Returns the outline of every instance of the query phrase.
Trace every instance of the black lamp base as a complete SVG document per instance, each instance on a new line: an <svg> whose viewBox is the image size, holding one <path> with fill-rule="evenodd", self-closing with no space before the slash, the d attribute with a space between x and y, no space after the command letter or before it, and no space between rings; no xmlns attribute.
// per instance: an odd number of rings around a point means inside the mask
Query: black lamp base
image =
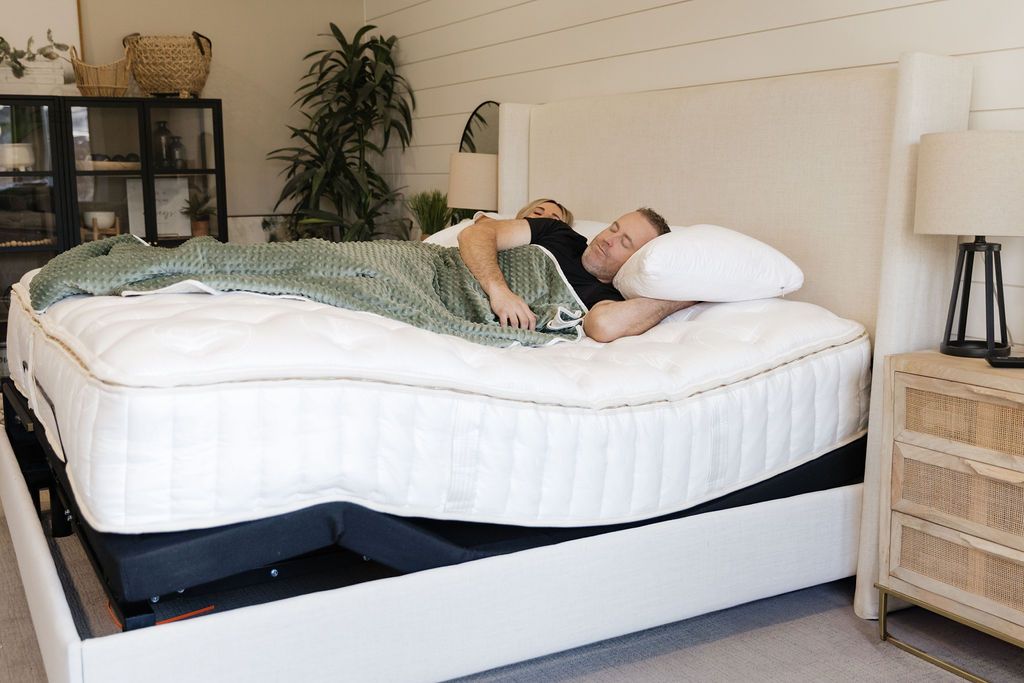
<svg viewBox="0 0 1024 683"><path fill-rule="evenodd" d="M1011 346L1002 344L995 344L990 348L985 340L967 340L969 341L944 343L940 344L940 351L945 354L954 356L983 358L990 357L1004 357L1009 355Z"/></svg>
<svg viewBox="0 0 1024 683"><path fill-rule="evenodd" d="M944 336L939 350L948 355L983 358L988 356L1001 357L1009 355L1010 349L1007 337L1001 265L1000 244L987 242L983 236L976 236L973 243L959 243L955 274ZM983 253L985 260L985 284L986 340L965 340L974 257L978 253ZM998 305L998 323L999 341L996 341L996 326L995 309ZM957 319L957 337L952 337L954 319ZM956 315L958 295L960 299L959 316Z"/></svg>

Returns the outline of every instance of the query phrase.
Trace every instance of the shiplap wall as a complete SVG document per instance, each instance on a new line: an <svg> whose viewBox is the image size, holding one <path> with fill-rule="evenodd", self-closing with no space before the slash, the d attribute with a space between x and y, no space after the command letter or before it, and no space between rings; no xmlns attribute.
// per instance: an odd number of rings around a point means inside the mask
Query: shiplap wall
<svg viewBox="0 0 1024 683"><path fill-rule="evenodd" d="M364 0L365 19L385 33L399 36L401 69L417 95L413 146L389 162L394 181L409 193L427 189L446 189L448 157L454 151L469 113L483 100L532 103L590 96L676 88L805 72L855 68L896 62L902 52L916 51L959 56L975 65L975 77L970 126L979 129L1024 129L1024 0L680 0ZM1008 321L1015 338L1024 342L1024 238L1003 238Z"/></svg>

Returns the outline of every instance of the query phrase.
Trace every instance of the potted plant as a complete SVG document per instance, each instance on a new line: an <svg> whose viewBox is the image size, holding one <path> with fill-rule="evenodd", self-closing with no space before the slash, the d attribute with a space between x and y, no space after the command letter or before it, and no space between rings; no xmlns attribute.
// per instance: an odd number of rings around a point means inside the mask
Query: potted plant
<svg viewBox="0 0 1024 683"><path fill-rule="evenodd" d="M52 29L48 29L46 34L48 43L34 50L34 37L30 37L24 50L14 48L7 40L0 36L0 82L5 81L11 82L9 78L2 78L5 72L10 74L15 79L21 79L30 71L45 72L32 82L63 84L63 68L57 69L56 60L62 57L59 53L68 51L70 46L54 41L52 34Z"/></svg>
<svg viewBox="0 0 1024 683"><path fill-rule="evenodd" d="M450 224L452 213L447 204L447 195L437 190L416 193L407 199L407 205L417 222L421 232L421 240L446 227Z"/></svg>
<svg viewBox="0 0 1024 683"><path fill-rule="evenodd" d="M180 212L190 218L192 237L205 236L210 235L210 215L216 212L216 208L209 194L205 192L193 190Z"/></svg>
<svg viewBox="0 0 1024 683"><path fill-rule="evenodd" d="M274 150L267 157L287 163L283 173L287 179L275 207L292 201L291 214L306 227L331 228L334 238L344 240L367 240L386 231L402 230L402 220L387 217L388 210L399 198L378 169L386 149L394 139L405 149L411 140L414 96L406 80L398 74L395 59L396 37L367 36L374 26L364 26L349 40L333 22L327 35L335 40L336 47L310 52L305 58L311 63L297 90L296 104L301 108L305 125L289 127L296 146Z"/></svg>

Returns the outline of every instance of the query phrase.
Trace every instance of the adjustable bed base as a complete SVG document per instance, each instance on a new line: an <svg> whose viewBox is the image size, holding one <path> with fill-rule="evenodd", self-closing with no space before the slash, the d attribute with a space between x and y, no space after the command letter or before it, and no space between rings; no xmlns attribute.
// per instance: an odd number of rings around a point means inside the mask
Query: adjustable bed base
<svg viewBox="0 0 1024 683"><path fill-rule="evenodd" d="M193 610L196 596L215 596L220 592L315 572L329 577L333 588L352 583L351 575L367 573L348 571L355 560L374 564L373 578L416 572L674 519L860 483L863 479L864 436L792 470L680 512L640 522L592 527L525 527L393 516L347 502L326 503L268 518L208 529L132 535L96 532L82 519L67 480L64 463L54 453L26 401L8 379L2 381L5 412L19 417L6 422L6 430L29 490L46 487L50 490L52 536L76 534L106 593L113 618L126 631L215 611L213 605ZM183 610L167 604L182 595L190 600ZM33 497L38 512L42 514L37 495Z"/></svg>

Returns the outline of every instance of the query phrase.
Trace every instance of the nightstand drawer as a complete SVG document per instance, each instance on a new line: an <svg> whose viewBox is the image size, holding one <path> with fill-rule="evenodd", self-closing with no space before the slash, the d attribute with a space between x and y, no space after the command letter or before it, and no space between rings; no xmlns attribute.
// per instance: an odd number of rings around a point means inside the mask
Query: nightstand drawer
<svg viewBox="0 0 1024 683"><path fill-rule="evenodd" d="M964 456L1006 468L1024 471L1024 395L989 388L896 372L894 386L895 413L894 440L944 452Z"/></svg>
<svg viewBox="0 0 1024 683"><path fill-rule="evenodd" d="M892 489L892 509L960 530L1024 552L1024 473L902 443L894 443Z"/></svg>
<svg viewBox="0 0 1024 683"><path fill-rule="evenodd" d="M1019 626L1024 626L1024 552L1000 546L985 540L893 511L889 562L891 575L920 588L976 608Z"/></svg>

